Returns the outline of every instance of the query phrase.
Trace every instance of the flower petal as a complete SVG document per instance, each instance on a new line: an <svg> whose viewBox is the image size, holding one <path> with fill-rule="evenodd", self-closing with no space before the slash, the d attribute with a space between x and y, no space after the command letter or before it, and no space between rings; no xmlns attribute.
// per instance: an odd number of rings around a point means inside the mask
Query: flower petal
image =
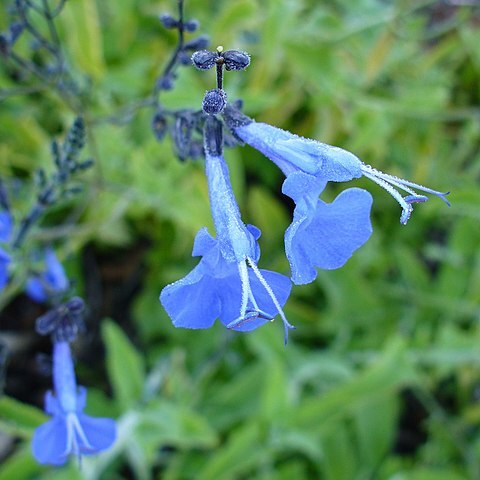
<svg viewBox="0 0 480 480"><path fill-rule="evenodd" d="M251 290L259 309L267 314L269 318L259 317L248 321L234 328L234 330L243 331L251 331L266 323L278 315L278 311L270 295L257 277L251 269L249 269L249 278ZM261 269L260 272L272 291L281 307L284 306L290 294L292 284L289 278L283 275L273 271L265 270Z"/></svg>
<svg viewBox="0 0 480 480"><path fill-rule="evenodd" d="M200 229L197 234L194 241L194 245L192 253L192 256L202 256L206 255L209 251L217 245L216 240L208 233L208 229L205 227Z"/></svg>
<svg viewBox="0 0 480 480"><path fill-rule="evenodd" d="M50 288L55 292L59 292L63 291L67 289L69 283L63 267L52 248L47 248L45 254L46 270L44 274L45 280Z"/></svg>
<svg viewBox="0 0 480 480"><path fill-rule="evenodd" d="M316 203L304 203L299 209L294 211L294 220L285 233L285 244L287 256L291 266L293 283L304 284L312 282L317 276L316 268L333 269L341 267L350 258L354 251L366 242L372 233L371 223L369 218L372 201L371 195L364 190L357 188L352 188L342 192L331 205L318 199Z"/></svg>
<svg viewBox="0 0 480 480"><path fill-rule="evenodd" d="M13 225L13 221L11 216L10 213L6 212L7 211L4 211L0 212L0 242L7 242L9 241L12 230Z"/></svg>
<svg viewBox="0 0 480 480"><path fill-rule="evenodd" d="M160 294L160 301L176 327L190 328L195 329L210 328L220 313L221 309L220 302L217 292L217 280L211 276L205 275L202 271L202 261L185 277L165 287Z"/></svg>
<svg viewBox="0 0 480 480"><path fill-rule="evenodd" d="M35 458L39 463L44 464L62 465L66 462L68 453L67 450L67 428L65 420L63 416L58 415L40 426L35 431L32 440L32 451Z"/></svg>
<svg viewBox="0 0 480 480"><path fill-rule="evenodd" d="M78 414L78 419L86 438L88 441L88 445L83 444L78 437L80 450L81 453L87 455L98 453L111 447L114 442L115 442L117 433L116 424L114 420L109 418L96 418L83 414Z"/></svg>
<svg viewBox="0 0 480 480"><path fill-rule="evenodd" d="M31 277L27 279L25 289L25 293L33 300L40 303L47 301L47 297L44 286L44 282L37 277Z"/></svg>

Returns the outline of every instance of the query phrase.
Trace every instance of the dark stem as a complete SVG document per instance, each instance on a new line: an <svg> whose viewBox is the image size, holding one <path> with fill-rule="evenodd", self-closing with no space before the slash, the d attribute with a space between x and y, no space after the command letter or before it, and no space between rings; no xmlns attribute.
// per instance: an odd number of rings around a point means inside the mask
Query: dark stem
<svg viewBox="0 0 480 480"><path fill-rule="evenodd" d="M178 14L179 16L177 29L178 31L178 38L176 47L160 78L166 78L173 70L177 63L179 54L181 53L184 47L184 25L183 21L184 17L184 0L178 0ZM154 91L155 101L157 105L159 104L158 97L161 90L160 85L161 82L157 82L157 84Z"/></svg>
<svg viewBox="0 0 480 480"><path fill-rule="evenodd" d="M224 62L222 57L219 57L219 58L216 64L217 89L223 89L223 66Z"/></svg>
<svg viewBox="0 0 480 480"><path fill-rule="evenodd" d="M30 210L30 211L26 217L21 221L20 228L12 244L13 248L19 248L22 244L28 232L42 214L44 210L44 207L38 203Z"/></svg>

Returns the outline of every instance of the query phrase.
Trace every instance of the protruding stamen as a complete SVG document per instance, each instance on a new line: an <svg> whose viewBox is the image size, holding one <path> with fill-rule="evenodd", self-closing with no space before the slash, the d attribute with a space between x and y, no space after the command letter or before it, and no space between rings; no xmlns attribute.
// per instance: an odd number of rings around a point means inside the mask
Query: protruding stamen
<svg viewBox="0 0 480 480"><path fill-rule="evenodd" d="M94 450L87 438L79 421L76 413L71 412L66 415L66 422L67 436L66 449L64 455L67 456L70 452L80 457L81 451L79 444L79 440L84 449L93 451Z"/></svg>
<svg viewBox="0 0 480 480"><path fill-rule="evenodd" d="M437 196L450 207L450 203L445 197L450 192L441 192L433 190L416 183L408 181L392 175L387 174L375 169L369 165L362 164L361 169L364 175L383 188L395 198L402 208L403 211L400 220L401 224L406 224L413 210L412 203L423 203L429 200L427 196L418 194L415 189ZM395 187L411 194L404 197L395 189Z"/></svg>
<svg viewBox="0 0 480 480"><path fill-rule="evenodd" d="M428 199L428 197L423 195L414 194L404 197L404 199L405 201L410 204L415 203L425 203Z"/></svg>
<svg viewBox="0 0 480 480"><path fill-rule="evenodd" d="M256 320L258 318L267 320L272 321L274 318L266 312L262 310L258 309L254 309L252 310L248 310L243 317L239 317L231 322L226 326L229 329L234 329L241 326L250 321Z"/></svg>
<svg viewBox="0 0 480 480"><path fill-rule="evenodd" d="M247 257L247 261L249 265L260 282L267 292L273 303L284 324L285 336L285 345L287 344L288 338L288 329L295 329L295 327L289 323L282 308L277 299L272 289L263 276L255 263L251 258Z"/></svg>
<svg viewBox="0 0 480 480"><path fill-rule="evenodd" d="M240 313L238 317L227 325L227 329L234 329L250 321L260 318L268 320L272 320L274 318L266 312L260 309L254 297L250 284L248 273L247 262L240 262L238 265L238 269L241 282L242 290ZM253 305L253 309L247 309L248 301Z"/></svg>

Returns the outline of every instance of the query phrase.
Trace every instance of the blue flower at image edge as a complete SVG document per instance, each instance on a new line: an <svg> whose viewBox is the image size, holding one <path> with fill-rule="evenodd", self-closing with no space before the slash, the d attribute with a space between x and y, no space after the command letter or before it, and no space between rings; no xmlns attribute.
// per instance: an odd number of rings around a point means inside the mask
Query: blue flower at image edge
<svg viewBox="0 0 480 480"><path fill-rule="evenodd" d="M327 183L314 176L299 171L290 174L284 182L282 189L283 193L291 197L296 204L292 223L285 233L285 248L292 272L292 281L296 284L304 284L312 282L317 276L316 268L327 269L336 269L342 267L355 251L367 241L372 232L370 213L373 199L367 191L359 188L351 188L344 191L330 204L325 202L318 198Z"/></svg>
<svg viewBox="0 0 480 480"><path fill-rule="evenodd" d="M2 211L0 214L0 243L5 243L9 241L11 234L13 226L13 221L10 213L6 211ZM4 288L8 280L8 268L11 261L11 257L4 249L0 248L0 290Z"/></svg>
<svg viewBox="0 0 480 480"><path fill-rule="evenodd" d="M54 342L53 357L53 378L55 395L48 391L45 398L45 411L53 417L35 430L32 440L32 451L35 458L41 464L63 465L71 454L81 458L81 455L93 455L110 448L116 439L116 426L115 421L109 418L94 418L83 413L86 403L86 389L82 387L77 387L69 343L65 341Z"/></svg>
<svg viewBox="0 0 480 480"><path fill-rule="evenodd" d="M45 270L39 274L29 277L26 284L25 290L28 296L33 300L40 303L46 301L50 298L66 291L69 287L69 283L63 267L56 255L53 249L49 248L45 252Z"/></svg>
<svg viewBox="0 0 480 480"><path fill-rule="evenodd" d="M196 235L192 256L203 256L199 263L188 275L176 282L165 287L161 292L160 300L176 327L197 329L210 328L218 318L226 327L239 331L250 331L273 319L278 314L278 307L272 299L272 291L280 307L286 303L291 289L291 283L288 277L268 270L259 270L266 284L262 283L252 268L248 268L248 278L241 278L241 269L236 262L228 262L222 255L219 242L208 234L206 227ZM244 289L249 289L245 315L240 318ZM248 225L247 227L256 240L260 237L260 231L255 227ZM259 255L259 249L257 249L257 256L251 260L257 262Z"/></svg>

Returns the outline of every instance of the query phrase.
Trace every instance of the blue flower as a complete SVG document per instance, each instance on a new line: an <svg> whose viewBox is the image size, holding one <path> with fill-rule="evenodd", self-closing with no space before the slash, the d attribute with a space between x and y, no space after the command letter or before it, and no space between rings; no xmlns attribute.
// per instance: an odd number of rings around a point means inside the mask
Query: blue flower
<svg viewBox="0 0 480 480"><path fill-rule="evenodd" d="M63 465L71 454L76 456L96 454L111 447L116 438L116 426L114 420L107 418L95 418L83 413L86 403L86 391L83 387L77 388L70 348L68 342L54 342L53 367L55 396L50 392L46 393L45 404L45 411L53 417L35 430L32 441L32 452L38 462L44 464Z"/></svg>
<svg viewBox="0 0 480 480"><path fill-rule="evenodd" d="M8 211L0 211L0 243L4 243L9 242L13 226L13 221L11 216ZM8 268L11 261L11 257L4 249L0 248L0 291L4 288L8 280Z"/></svg>
<svg viewBox="0 0 480 480"><path fill-rule="evenodd" d="M283 275L266 270L260 270L257 266L260 253L257 241L261 233L256 227L244 225L232 190L228 169L221 152L223 144L221 124L211 115L206 122L205 133L206 172L207 176L211 209L217 236L216 240L209 235L206 229L202 229L197 235L193 251L193 256L202 256L201 262L186 277L164 288L160 296L160 301L172 319L175 326L189 328L210 328L218 317L227 328L242 331L252 330L280 315L284 325L286 342L288 337L288 329L293 328L288 321L282 309L289 295L291 287L290 280Z"/></svg>
<svg viewBox="0 0 480 480"><path fill-rule="evenodd" d="M293 172L300 171L313 175L325 181L343 182L364 176L375 182L393 196L402 208L400 223L406 224L413 210L412 203L422 203L428 200L427 196L418 194L415 190L437 196L448 205L451 205L445 197L449 192L439 192L423 186L377 170L370 166L365 164L352 153L337 147L300 137L284 130L262 123L258 123L229 106L225 110L225 121L235 135L243 141L261 152L281 169L287 177ZM405 191L408 195L404 197L397 189Z"/></svg>
<svg viewBox="0 0 480 480"><path fill-rule="evenodd" d="M11 215L8 211L0 211L0 242L8 242L10 238L13 227L13 221Z"/></svg>
<svg viewBox="0 0 480 480"><path fill-rule="evenodd" d="M372 196L363 189L351 188L344 191L330 204L325 202L318 198L320 193L327 183L312 175L298 171L289 175L283 185L283 193L291 197L296 203L293 220L285 234L285 244L286 254L291 266L292 280L295 284L305 284L314 281L317 275L316 268L329 269L335 269L343 266L357 248L364 244L371 235L370 211L372 203Z"/></svg>
<svg viewBox="0 0 480 480"><path fill-rule="evenodd" d="M38 302L44 302L57 295L63 294L69 288L69 283L63 267L52 248L47 248L45 251L45 261L46 269L38 275L32 276L27 280L26 287L26 292L29 297Z"/></svg>
<svg viewBox="0 0 480 480"><path fill-rule="evenodd" d="M287 301L291 288L291 283L288 277L272 271L257 269L256 264L259 254L257 247L257 255L238 262L226 260L222 253L220 242L209 235L205 227L197 234L194 245L193 256L202 256L200 262L187 276L163 289L160 296L161 302L176 327L197 329L210 328L218 318L228 328L239 331L250 331L272 320L277 314L281 315L287 330L289 325L281 308ZM251 225L247 227L256 240L260 235L260 231Z"/></svg>

